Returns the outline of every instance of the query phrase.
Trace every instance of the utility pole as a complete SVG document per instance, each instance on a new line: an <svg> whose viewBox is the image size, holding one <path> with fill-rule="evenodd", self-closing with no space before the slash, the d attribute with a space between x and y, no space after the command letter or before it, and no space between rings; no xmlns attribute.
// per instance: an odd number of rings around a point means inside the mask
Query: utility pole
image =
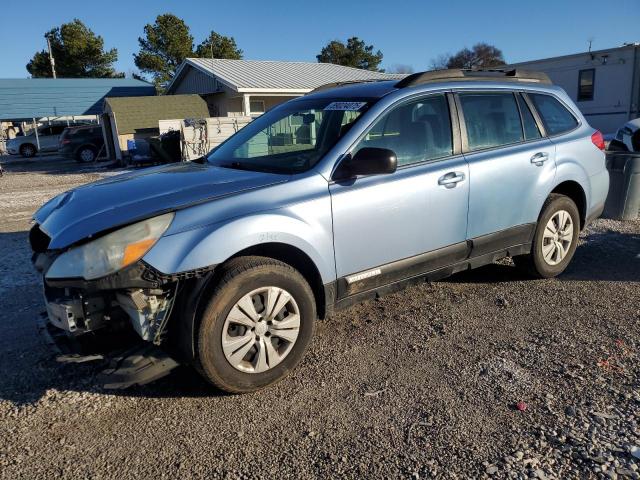
<svg viewBox="0 0 640 480"><path fill-rule="evenodd" d="M56 79L55 62L54 58L52 54L51 44L49 35L46 35L47 42L48 46L48 51L52 72L53 78Z"/></svg>

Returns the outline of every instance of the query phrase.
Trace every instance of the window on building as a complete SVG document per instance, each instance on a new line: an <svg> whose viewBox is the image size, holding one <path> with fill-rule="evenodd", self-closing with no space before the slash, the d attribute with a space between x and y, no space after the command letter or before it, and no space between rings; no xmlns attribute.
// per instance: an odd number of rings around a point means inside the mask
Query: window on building
<svg viewBox="0 0 640 480"><path fill-rule="evenodd" d="M578 92L577 101L589 101L594 99L594 89L595 73L595 69L587 69L585 70L579 70L579 77Z"/></svg>
<svg viewBox="0 0 640 480"><path fill-rule="evenodd" d="M265 104L263 100L251 100L250 103L250 113L253 114L263 114L265 111Z"/></svg>
<svg viewBox="0 0 640 480"><path fill-rule="evenodd" d="M469 149L473 151L517 143L523 141L523 133L519 110L513 93L461 93L459 96L465 121Z"/></svg>

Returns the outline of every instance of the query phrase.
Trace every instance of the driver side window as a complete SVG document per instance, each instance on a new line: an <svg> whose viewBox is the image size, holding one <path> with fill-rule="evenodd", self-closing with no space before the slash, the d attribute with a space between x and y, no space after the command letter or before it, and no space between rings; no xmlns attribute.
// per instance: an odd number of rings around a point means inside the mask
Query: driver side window
<svg viewBox="0 0 640 480"><path fill-rule="evenodd" d="M365 147L385 148L393 151L397 155L398 166L409 165L452 155L453 151L453 146L451 124L447 99L444 94L435 94L394 107L391 111L385 114L373 125L365 136L356 146L352 154Z"/></svg>

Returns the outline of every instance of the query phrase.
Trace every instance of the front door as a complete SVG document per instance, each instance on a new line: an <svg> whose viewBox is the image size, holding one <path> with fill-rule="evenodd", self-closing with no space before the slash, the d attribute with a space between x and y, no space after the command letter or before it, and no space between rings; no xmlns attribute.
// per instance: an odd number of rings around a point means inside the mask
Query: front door
<svg viewBox="0 0 640 480"><path fill-rule="evenodd" d="M42 152L46 152L57 151L58 148L59 136L64 128L65 127L59 126L49 126L44 129L39 133L40 149Z"/></svg>
<svg viewBox="0 0 640 480"><path fill-rule="evenodd" d="M444 94L435 94L398 105L381 117L351 151L352 155L365 146L393 149L398 159L398 170L392 174L362 177L342 182L333 182L330 186L333 214L335 257L338 280L338 296L343 297L454 263L465 258L469 180L467 163L460 153L455 154L448 100Z"/></svg>
<svg viewBox="0 0 640 480"><path fill-rule="evenodd" d="M483 253L530 242L540 210L555 177L555 146L549 139L544 138L526 102L519 93L503 92L475 92L459 93L458 98L462 113L463 144L470 171L470 187L468 237L481 247Z"/></svg>

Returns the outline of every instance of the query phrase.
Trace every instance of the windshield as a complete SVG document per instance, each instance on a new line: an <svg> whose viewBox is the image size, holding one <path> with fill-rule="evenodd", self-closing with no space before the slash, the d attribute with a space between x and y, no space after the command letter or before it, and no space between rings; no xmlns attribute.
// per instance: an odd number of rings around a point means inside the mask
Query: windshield
<svg viewBox="0 0 640 480"><path fill-rule="evenodd" d="M338 101L330 99L314 99L289 102L283 104L259 117L210 153L207 162L221 167L280 173L296 173L311 169L334 144L347 132L370 105L371 101Z"/></svg>

